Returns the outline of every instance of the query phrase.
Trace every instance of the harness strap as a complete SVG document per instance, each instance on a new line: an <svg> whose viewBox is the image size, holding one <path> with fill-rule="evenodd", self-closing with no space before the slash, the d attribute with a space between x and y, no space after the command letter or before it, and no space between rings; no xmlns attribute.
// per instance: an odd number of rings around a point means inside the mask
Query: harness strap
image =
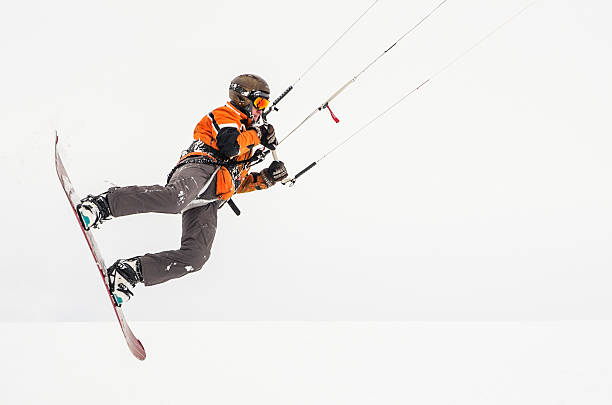
<svg viewBox="0 0 612 405"><path fill-rule="evenodd" d="M223 163L210 158L204 157L197 157L191 158L191 157L183 160L176 164L167 177L167 185L176 171L176 170L188 163L195 163L212 165L221 166L225 166Z"/></svg>

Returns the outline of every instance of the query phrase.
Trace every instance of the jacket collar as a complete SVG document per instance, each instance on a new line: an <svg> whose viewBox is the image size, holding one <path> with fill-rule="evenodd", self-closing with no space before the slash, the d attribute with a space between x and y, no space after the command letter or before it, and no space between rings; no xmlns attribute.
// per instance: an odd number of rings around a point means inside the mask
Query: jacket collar
<svg viewBox="0 0 612 405"><path fill-rule="evenodd" d="M248 119L248 117L231 103L229 100L226 105L233 111L240 116L241 120L244 119Z"/></svg>

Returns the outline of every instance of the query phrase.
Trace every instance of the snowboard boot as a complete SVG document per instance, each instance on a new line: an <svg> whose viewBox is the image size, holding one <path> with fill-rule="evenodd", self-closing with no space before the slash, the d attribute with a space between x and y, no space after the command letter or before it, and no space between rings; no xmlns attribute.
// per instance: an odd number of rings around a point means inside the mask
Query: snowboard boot
<svg viewBox="0 0 612 405"><path fill-rule="evenodd" d="M81 200L81 203L77 205L77 211L79 215L79 218L85 230L89 230L93 228L97 228L103 221L108 219L111 217L110 208L107 197L107 193L104 193L97 196L89 195L85 198Z"/></svg>
<svg viewBox="0 0 612 405"><path fill-rule="evenodd" d="M109 289L118 307L130 299L134 295L132 291L136 284L143 281L141 265L139 258L135 258L122 260L118 260L111 266L107 270L109 285Z"/></svg>

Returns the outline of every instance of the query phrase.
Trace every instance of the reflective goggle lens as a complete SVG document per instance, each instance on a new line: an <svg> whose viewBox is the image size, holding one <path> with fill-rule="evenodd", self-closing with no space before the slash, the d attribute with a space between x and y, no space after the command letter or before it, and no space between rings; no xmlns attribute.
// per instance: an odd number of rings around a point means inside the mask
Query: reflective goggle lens
<svg viewBox="0 0 612 405"><path fill-rule="evenodd" d="M253 101L253 105L259 110L263 110L265 109L269 106L269 102L270 103L268 99L262 97L258 97Z"/></svg>

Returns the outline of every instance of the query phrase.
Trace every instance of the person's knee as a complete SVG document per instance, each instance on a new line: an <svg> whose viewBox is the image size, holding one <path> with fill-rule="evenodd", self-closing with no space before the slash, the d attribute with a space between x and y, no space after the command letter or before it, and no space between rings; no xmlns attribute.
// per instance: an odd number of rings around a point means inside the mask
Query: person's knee
<svg viewBox="0 0 612 405"><path fill-rule="evenodd" d="M208 251L203 252L200 250L187 250L185 256L185 261L188 272L193 272L201 270L207 261L208 261L210 252Z"/></svg>
<svg viewBox="0 0 612 405"><path fill-rule="evenodd" d="M191 201L188 197L185 192L182 188L176 186L176 184L170 184L166 186L166 191L170 196L169 200L172 201L168 208L169 213L177 214L182 212L183 210Z"/></svg>

